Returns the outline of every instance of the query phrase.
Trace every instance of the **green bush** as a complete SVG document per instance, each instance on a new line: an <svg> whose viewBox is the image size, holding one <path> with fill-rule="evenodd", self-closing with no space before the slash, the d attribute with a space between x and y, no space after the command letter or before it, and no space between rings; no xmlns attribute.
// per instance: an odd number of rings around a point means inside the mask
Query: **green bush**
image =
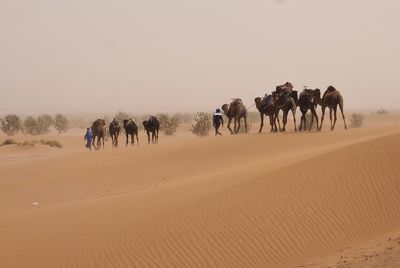
<svg viewBox="0 0 400 268"><path fill-rule="evenodd" d="M358 114L352 114L350 118L350 127L353 128L358 128L362 127L363 122L364 118L364 115Z"/></svg>
<svg viewBox="0 0 400 268"><path fill-rule="evenodd" d="M193 119L194 123L192 125L192 133L199 136L204 136L208 135L210 130L212 126L212 115L208 113L200 112L197 113L193 115Z"/></svg>
<svg viewBox="0 0 400 268"><path fill-rule="evenodd" d="M160 130L166 135L174 135L177 129L177 128L180 124L180 122L176 115L172 116L171 116L167 114L158 114L157 117L160 123Z"/></svg>
<svg viewBox="0 0 400 268"><path fill-rule="evenodd" d="M47 114L42 114L44 115L40 115L37 119L38 126L38 130L39 134L46 134L50 132L50 127L54 125L54 120L51 116Z"/></svg>
<svg viewBox="0 0 400 268"><path fill-rule="evenodd" d="M39 131L38 123L36 119L31 116L28 116L23 122L23 131L25 134L36 135L40 134Z"/></svg>
<svg viewBox="0 0 400 268"><path fill-rule="evenodd" d="M4 117L5 118L0 119L0 126L2 131L7 135L14 135L18 133L21 129L21 121L19 117L17 115L13 114L9 114Z"/></svg>
<svg viewBox="0 0 400 268"><path fill-rule="evenodd" d="M62 132L66 132L68 130L69 126L69 120L64 115L60 114L56 114L55 118L54 119L54 126L56 130L57 130L59 134Z"/></svg>

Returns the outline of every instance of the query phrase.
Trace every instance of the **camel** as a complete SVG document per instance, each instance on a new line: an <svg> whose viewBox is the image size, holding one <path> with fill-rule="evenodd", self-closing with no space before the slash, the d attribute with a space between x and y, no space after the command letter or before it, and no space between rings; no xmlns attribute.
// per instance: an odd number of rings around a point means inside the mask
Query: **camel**
<svg viewBox="0 0 400 268"><path fill-rule="evenodd" d="M331 130L334 130L337 119L337 106L339 105L343 120L345 129L347 129L347 126L344 113L343 111L344 105L343 98L338 90L336 90L333 86L329 86L325 92L324 93L322 99L319 99L318 102L321 106L322 112L321 123L319 129L320 130L322 129L322 125L324 120L325 110L328 106L330 114ZM332 123L332 120L332 110L334 113L334 119Z"/></svg>
<svg viewBox="0 0 400 268"><path fill-rule="evenodd" d="M293 119L294 123L295 131L297 131L296 120L296 116L295 116L298 103L298 92L293 90L290 93L286 92L280 92L282 93L278 94L275 92L273 92L273 99L276 99L275 120L278 119L280 109L281 110L283 111L283 127L279 130L284 133L286 129L285 129L287 121L288 112L292 110Z"/></svg>
<svg viewBox="0 0 400 268"><path fill-rule="evenodd" d="M226 104L222 105L221 109L222 109L224 113L228 118L228 122L227 127L229 130L231 134L236 134L239 132L240 128L241 127L240 122L242 118L244 119L245 129L246 134L247 132L247 110L241 99L237 98L232 101L230 105ZM234 129L233 132L230 126L232 119L234 119Z"/></svg>
<svg viewBox="0 0 400 268"><path fill-rule="evenodd" d="M104 141L106 134L107 131L106 128L105 120L103 119L97 119L97 120L93 122L91 129L92 129L93 137L93 141L92 143L94 148L96 149L100 149L102 144L104 149ZM97 146L95 145L95 141L97 137Z"/></svg>
<svg viewBox="0 0 400 268"><path fill-rule="evenodd" d="M124 121L123 119L123 126L125 130L126 138L126 146L128 145L129 139L129 134L131 137L131 146L134 146L134 139L136 134L136 139L139 146L138 129L138 127L135 122L131 119L127 120L126 118Z"/></svg>
<svg viewBox="0 0 400 268"><path fill-rule="evenodd" d="M270 124L271 127L270 132L277 132L278 130L275 119L275 110L276 108L274 102L272 98L272 95L270 95L263 98L263 99L259 97L255 98L255 104L257 109L260 113L261 122L260 125L259 133L261 133L263 128L264 122L264 115L269 116ZM279 118L277 118L278 122L280 129L280 125Z"/></svg>
<svg viewBox="0 0 400 268"><path fill-rule="evenodd" d="M302 113L300 125L299 127L299 131L306 130L306 114L308 110L310 110L312 115L311 119L311 123L308 130L311 131L313 123L314 123L314 118L316 118L317 127L318 129L318 116L316 112L317 103L320 98L321 93L319 89L311 90L313 89L305 89L300 93L299 100L299 104L300 110Z"/></svg>
<svg viewBox="0 0 400 268"><path fill-rule="evenodd" d="M112 142L113 147L118 147L118 139L121 128L119 122L117 120L113 120L110 124L109 129L109 135L111 136Z"/></svg>
<svg viewBox="0 0 400 268"><path fill-rule="evenodd" d="M150 144L150 133L152 134L151 137L152 144L153 143L158 143L158 136L159 132L160 124L157 118L153 116L151 116L149 120L147 120L143 121L143 125L145 130L148 137L148 144Z"/></svg>

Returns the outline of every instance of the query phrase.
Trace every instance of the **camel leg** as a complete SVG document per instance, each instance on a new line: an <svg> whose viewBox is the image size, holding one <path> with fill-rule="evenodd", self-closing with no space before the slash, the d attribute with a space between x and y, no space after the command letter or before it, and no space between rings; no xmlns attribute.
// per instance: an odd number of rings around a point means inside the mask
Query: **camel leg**
<svg viewBox="0 0 400 268"><path fill-rule="evenodd" d="M127 147L129 140L129 135L130 134L126 133L126 147Z"/></svg>
<svg viewBox="0 0 400 268"><path fill-rule="evenodd" d="M336 105L333 109L334 113L334 119L333 123L332 130L334 130L337 119L337 107Z"/></svg>
<svg viewBox="0 0 400 268"><path fill-rule="evenodd" d="M283 126L281 130L283 132L285 132L285 129L287 121L288 111L283 111Z"/></svg>
<svg viewBox="0 0 400 268"><path fill-rule="evenodd" d="M276 123L276 118L277 120L275 113L269 118L272 118L273 122L273 128L274 126L273 132L278 132L277 124Z"/></svg>
<svg viewBox="0 0 400 268"><path fill-rule="evenodd" d="M261 120L260 126L259 133L261 133L263 128L264 122L264 113L260 112L260 116Z"/></svg>
<svg viewBox="0 0 400 268"><path fill-rule="evenodd" d="M331 107L329 107L330 119L331 126L331 130L333 130L333 124L332 117L332 113L333 111Z"/></svg>
<svg viewBox="0 0 400 268"><path fill-rule="evenodd" d="M276 119L278 123L279 131L281 128L281 126L279 116L279 109L276 114ZM278 132L278 130L275 131Z"/></svg>
<svg viewBox="0 0 400 268"><path fill-rule="evenodd" d="M314 116L316 119L317 127L318 125L318 117L315 111L315 109L311 109L312 118L311 119L311 123L309 127L309 131L313 130L312 129L312 128L314 121Z"/></svg>
<svg viewBox="0 0 400 268"><path fill-rule="evenodd" d="M148 130L146 131L148 139L148 144L150 144L150 134Z"/></svg>
<svg viewBox="0 0 400 268"><path fill-rule="evenodd" d="M322 127L324 119L325 114L326 106L322 106L321 108L322 112L321 120L319 128L319 131L323 130L322 129ZM318 126L317 127L318 129Z"/></svg>
<svg viewBox="0 0 400 268"><path fill-rule="evenodd" d="M136 131L136 135L137 143L139 146L139 141L138 134Z"/></svg>
<svg viewBox="0 0 400 268"><path fill-rule="evenodd" d="M249 132L248 131L247 121L247 117L245 114L244 119L245 129L245 133Z"/></svg>
<svg viewBox="0 0 400 268"><path fill-rule="evenodd" d="M302 114L300 121L299 130L300 131L304 130L306 127L306 121L305 123L306 117L304 111L305 110L301 110ZM304 123L304 127L303 129L303 125Z"/></svg>
<svg viewBox="0 0 400 268"><path fill-rule="evenodd" d="M229 130L232 135L233 133L233 132L230 126L232 118L229 118L228 121L227 127Z"/></svg>
<svg viewBox="0 0 400 268"><path fill-rule="evenodd" d="M240 121L241 123L241 119L239 117L237 120L237 126L236 133L239 133L241 125Z"/></svg>
<svg viewBox="0 0 400 268"><path fill-rule="evenodd" d="M237 132L237 118L234 118L234 134L238 133Z"/></svg>
<svg viewBox="0 0 400 268"><path fill-rule="evenodd" d="M340 101L339 106L342 116L345 128L347 131L347 126L344 113L343 110L343 100L341 100L341 103Z"/></svg>

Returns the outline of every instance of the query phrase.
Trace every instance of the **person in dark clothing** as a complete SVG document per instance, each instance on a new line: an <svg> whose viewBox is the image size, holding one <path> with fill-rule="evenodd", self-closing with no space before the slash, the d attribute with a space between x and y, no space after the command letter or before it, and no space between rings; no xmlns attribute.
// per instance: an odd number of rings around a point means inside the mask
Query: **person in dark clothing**
<svg viewBox="0 0 400 268"><path fill-rule="evenodd" d="M214 115L213 116L213 125L215 129L215 136L219 135L223 135L219 132L220 125L221 126L223 127L224 123L223 121L223 117L221 113L220 109L216 109L216 111Z"/></svg>
<svg viewBox="0 0 400 268"><path fill-rule="evenodd" d="M86 148L88 148L91 152L91 148L93 139L93 134L91 129L89 128L87 128L87 131L84 137L85 138L83 139L87 141Z"/></svg>

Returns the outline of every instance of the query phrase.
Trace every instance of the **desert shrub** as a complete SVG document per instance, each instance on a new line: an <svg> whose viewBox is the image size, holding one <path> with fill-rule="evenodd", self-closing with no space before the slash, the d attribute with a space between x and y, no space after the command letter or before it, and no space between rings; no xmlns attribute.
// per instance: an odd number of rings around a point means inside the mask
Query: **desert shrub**
<svg viewBox="0 0 400 268"><path fill-rule="evenodd" d="M69 120L64 115L60 114L56 114L55 118L54 119L54 126L58 133L65 132L68 130L69 125Z"/></svg>
<svg viewBox="0 0 400 268"><path fill-rule="evenodd" d="M133 115L122 111L119 111L115 116L116 120L122 125L124 120L127 120L132 118L133 120Z"/></svg>
<svg viewBox="0 0 400 268"><path fill-rule="evenodd" d="M2 143L1 142L0 146L9 145L18 144L15 140L11 139L7 139Z"/></svg>
<svg viewBox="0 0 400 268"><path fill-rule="evenodd" d="M192 125L192 133L199 136L204 136L208 135L210 130L212 126L212 115L208 113L200 112L197 113L193 115L193 119L194 123Z"/></svg>
<svg viewBox="0 0 400 268"><path fill-rule="evenodd" d="M363 122L364 118L364 115L358 114L352 114L350 118L350 127L353 128L358 128L362 127Z"/></svg>
<svg viewBox="0 0 400 268"><path fill-rule="evenodd" d="M386 109L380 108L382 109L378 109L376 113L376 114L380 115L385 114L389 113L388 112Z"/></svg>
<svg viewBox="0 0 400 268"><path fill-rule="evenodd" d="M43 145L47 145L51 147L53 147L62 148L62 144L59 142L55 140L40 140L40 143Z"/></svg>
<svg viewBox="0 0 400 268"><path fill-rule="evenodd" d="M28 116L23 122L23 128L22 126L23 131L25 134L36 135L40 134L39 131L38 123L36 119L31 116Z"/></svg>
<svg viewBox="0 0 400 268"><path fill-rule="evenodd" d="M54 125L54 120L51 116L47 114L42 114L44 115L40 115L37 119L38 129L39 134L46 134L50 132L50 127Z"/></svg>
<svg viewBox="0 0 400 268"><path fill-rule="evenodd" d="M0 119L0 126L2 131L7 135L14 135L18 133L21 129L21 121L19 117L17 115L13 114L9 114L4 117L5 118Z"/></svg>
<svg viewBox="0 0 400 268"><path fill-rule="evenodd" d="M33 142L29 141L25 141L21 144L19 145L27 147L29 146L30 147L34 147L35 145Z"/></svg>
<svg viewBox="0 0 400 268"><path fill-rule="evenodd" d="M163 114L156 115L160 123L160 130L166 135L174 135L176 131L178 126L180 125L180 121L179 120L175 115L173 116L168 115L163 113Z"/></svg>
<svg viewBox="0 0 400 268"><path fill-rule="evenodd" d="M307 113L306 116L306 130L308 130L310 126L311 123L312 115L311 113ZM317 130L317 122L315 117L313 123L313 124L311 128L311 130Z"/></svg>

